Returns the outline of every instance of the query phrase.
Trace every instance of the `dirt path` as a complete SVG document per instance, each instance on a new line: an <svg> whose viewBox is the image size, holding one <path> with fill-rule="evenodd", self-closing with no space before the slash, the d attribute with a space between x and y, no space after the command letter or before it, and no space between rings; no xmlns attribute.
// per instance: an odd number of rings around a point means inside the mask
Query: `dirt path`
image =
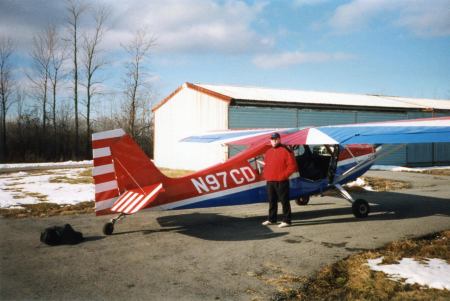
<svg viewBox="0 0 450 301"><path fill-rule="evenodd" d="M115 235L104 237L100 230L107 218L95 218L91 215L45 218L10 219L0 218L0 300L40 299L44 300L124 300L234 300L269 299L276 290L276 282L270 280L283 275L308 276L321 267L360 250L379 247L390 241L450 229L450 177L405 173L372 171L366 175L412 181L412 188L395 192L365 193L357 195L368 200L372 206L372 213L369 218L360 220L353 217L348 202L334 197L314 197L307 207L298 207L293 203L293 226L289 228L265 227L259 225L265 218L267 208L266 204L208 209L196 211L189 210L160 212L144 212L128 218L116 227ZM49 247L39 242L39 234L46 226L70 223L77 230L82 231L87 239L83 244L72 246Z"/></svg>

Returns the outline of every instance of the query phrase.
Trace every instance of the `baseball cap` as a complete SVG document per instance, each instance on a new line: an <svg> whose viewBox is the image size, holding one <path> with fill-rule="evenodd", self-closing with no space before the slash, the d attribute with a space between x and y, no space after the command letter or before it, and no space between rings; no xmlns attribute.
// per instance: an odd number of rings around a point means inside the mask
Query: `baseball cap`
<svg viewBox="0 0 450 301"><path fill-rule="evenodd" d="M279 139L280 138L280 134L276 132L274 133L272 133L270 139Z"/></svg>

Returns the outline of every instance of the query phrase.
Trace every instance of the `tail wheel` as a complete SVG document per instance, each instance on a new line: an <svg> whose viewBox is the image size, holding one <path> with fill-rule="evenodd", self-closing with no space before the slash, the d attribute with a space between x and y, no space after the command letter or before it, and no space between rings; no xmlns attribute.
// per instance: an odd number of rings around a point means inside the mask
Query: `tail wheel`
<svg viewBox="0 0 450 301"><path fill-rule="evenodd" d="M352 205L352 210L355 217L359 218L363 218L367 217L370 211L370 207L368 203L368 202L363 199L357 199Z"/></svg>
<svg viewBox="0 0 450 301"><path fill-rule="evenodd" d="M308 204L310 199L310 197L308 196L304 196L306 197L301 197L295 200L295 203L300 206L303 206Z"/></svg>
<svg viewBox="0 0 450 301"><path fill-rule="evenodd" d="M114 229L114 224L111 222L106 223L103 227L103 231L104 235L111 235L113 233Z"/></svg>

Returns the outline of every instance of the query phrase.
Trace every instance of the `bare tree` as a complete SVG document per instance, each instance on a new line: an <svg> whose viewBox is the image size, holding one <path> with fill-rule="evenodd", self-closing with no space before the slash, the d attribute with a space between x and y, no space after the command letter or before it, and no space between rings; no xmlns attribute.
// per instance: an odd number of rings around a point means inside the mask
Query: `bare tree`
<svg viewBox="0 0 450 301"><path fill-rule="evenodd" d="M24 87L17 89L16 96L16 102L15 100L16 108L16 114L17 114L15 119L16 127L16 131L13 135L15 136L17 143L17 145L26 145L26 142L24 138L23 124L25 119L25 116L27 113L24 108L25 104L25 97L26 93ZM23 159L23 155L24 151L23 148L15 148L16 152L15 152L18 156L16 157L22 157Z"/></svg>
<svg viewBox="0 0 450 301"><path fill-rule="evenodd" d="M12 76L11 57L14 51L15 47L14 43L11 38L3 37L3 35L0 39L0 83L1 117L1 145L0 161L3 162L6 158L8 151L6 140L6 115L12 103L11 95L13 91L13 86L14 84Z"/></svg>
<svg viewBox="0 0 450 301"><path fill-rule="evenodd" d="M79 133L78 110L78 57L77 59L78 51L78 47L79 23L81 15L83 14L87 7L87 6L81 3L76 0L68 0L67 4L69 29L71 37L72 49L73 67L74 99L74 103L75 131L75 156L79 156Z"/></svg>
<svg viewBox="0 0 450 301"><path fill-rule="evenodd" d="M99 80L95 80L95 75L98 70L104 66L106 62L100 55L101 52L99 46L103 38L105 31L105 22L109 15L109 9L105 7L102 7L94 12L95 24L95 29L91 35L85 34L83 40L83 64L86 76L86 153L89 153L90 144L89 143L92 130L91 129L91 108L93 96L99 92L97 86L102 82Z"/></svg>
<svg viewBox="0 0 450 301"><path fill-rule="evenodd" d="M48 92L50 72L51 52L54 37L54 33L51 27L47 27L46 30L36 35L33 39L33 46L31 52L31 56L33 63L33 74L28 74L28 77L32 82L36 92L36 96L41 106L42 114L42 136L45 140L47 133L47 112Z"/></svg>
<svg viewBox="0 0 450 301"><path fill-rule="evenodd" d="M57 132L57 120L56 116L57 108L56 99L58 83L62 76L61 69L65 59L65 54L66 49L64 44L62 40L59 36L56 30L55 26L51 26L48 31L48 35L49 43L48 43L50 55L49 78L50 78L52 94L52 120L53 130L54 146L56 146Z"/></svg>
<svg viewBox="0 0 450 301"><path fill-rule="evenodd" d="M123 45L122 46L129 56L129 61L126 65L125 94L126 98L124 108L127 130L132 137L136 138L143 132L145 125L137 127L138 113L139 109L144 107L145 100L149 93L148 84L145 80L146 72L144 62L148 57L151 48L156 45L156 38L147 36L145 30L138 30L129 44Z"/></svg>

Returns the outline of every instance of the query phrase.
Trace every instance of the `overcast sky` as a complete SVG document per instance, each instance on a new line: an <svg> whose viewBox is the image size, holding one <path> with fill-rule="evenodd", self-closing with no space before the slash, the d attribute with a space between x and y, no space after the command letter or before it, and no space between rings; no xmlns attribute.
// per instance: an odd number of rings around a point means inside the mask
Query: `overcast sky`
<svg viewBox="0 0 450 301"><path fill-rule="evenodd" d="M150 80L158 93L158 100L166 96L184 82L219 84L229 84L310 90L450 99L450 0L361 0L347 1L311 0L245 1L193 0L130 0L124 1L90 0L91 5L109 5L112 13L108 23L108 31L101 47L110 58L110 64L103 71L105 89L119 91L124 72L123 65L124 55L120 45L127 42L136 30L144 28L158 40L147 65ZM0 0L0 34L10 36L16 40L18 47L16 62L24 69L29 63L28 55L33 35L50 23L57 25L59 29L64 30L66 10L66 2L59 0ZM81 23L83 32L91 29L90 17L86 13Z"/></svg>

